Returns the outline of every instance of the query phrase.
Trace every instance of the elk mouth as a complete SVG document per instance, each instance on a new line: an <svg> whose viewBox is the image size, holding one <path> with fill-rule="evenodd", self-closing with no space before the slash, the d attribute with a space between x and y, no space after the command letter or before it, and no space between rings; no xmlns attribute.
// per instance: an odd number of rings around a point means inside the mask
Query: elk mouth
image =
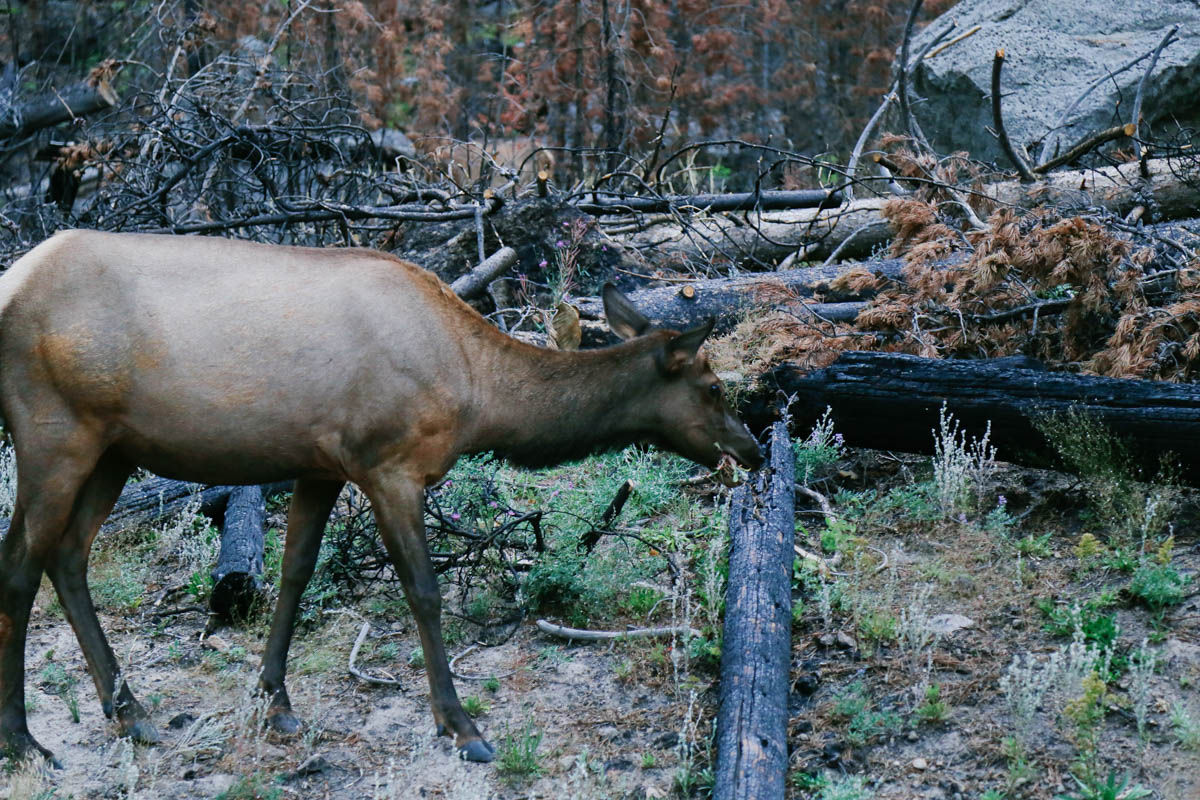
<svg viewBox="0 0 1200 800"><path fill-rule="evenodd" d="M714 472L715 476L727 487L731 488L740 485L743 481L744 470L748 470L749 466L730 453L722 451Z"/></svg>

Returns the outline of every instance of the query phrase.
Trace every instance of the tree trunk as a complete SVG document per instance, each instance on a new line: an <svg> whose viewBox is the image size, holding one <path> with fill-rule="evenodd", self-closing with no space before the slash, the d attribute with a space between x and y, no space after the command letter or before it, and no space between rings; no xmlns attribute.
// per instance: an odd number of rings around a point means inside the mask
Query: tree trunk
<svg viewBox="0 0 1200 800"><path fill-rule="evenodd" d="M940 408L944 402L969 437L981 438L990 421L990 440L1001 460L1032 466L1061 468L1054 450L1032 422L1037 416L1076 408L1097 420L1128 444L1137 467L1148 480L1159 470L1161 456L1169 453L1182 481L1200 487L1200 385L1093 377L1039 370L1038 362L1022 357L972 361L934 360L907 355L848 351L829 367L804 374L793 364L783 364L761 378L761 387L745 401L744 416L754 427L766 427L774 417L773 398L778 389L796 398L790 409L798 430L805 430L829 407L837 431L853 446L931 454Z"/></svg>
<svg viewBox="0 0 1200 800"><path fill-rule="evenodd" d="M264 494L259 486L238 486L229 493L221 534L221 543L218 562L212 573L214 584L209 604L213 611L228 619L245 618L254 605L264 597L262 583L266 510Z"/></svg>
<svg viewBox="0 0 1200 800"><path fill-rule="evenodd" d="M794 460L786 422L778 421L772 425L769 467L756 473L734 492L731 507L729 573L723 638L717 735L718 748L714 797L721 800L783 800L787 767L788 692L790 668L791 592L794 522Z"/></svg>

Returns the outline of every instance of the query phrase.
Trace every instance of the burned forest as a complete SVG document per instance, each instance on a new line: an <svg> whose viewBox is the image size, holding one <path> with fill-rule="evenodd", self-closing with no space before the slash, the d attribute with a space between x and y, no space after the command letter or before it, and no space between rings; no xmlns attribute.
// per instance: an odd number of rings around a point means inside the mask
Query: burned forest
<svg viewBox="0 0 1200 800"><path fill-rule="evenodd" d="M1200 9L1187 0L862 0L677 1L282 0L278 2L12 0L0 20L0 271L0 590L0 800L112 798L716 798L720 800L1189 800L1200 796ZM65 414L36 405L54 391L87 428L93 405L108 414L87 474L128 476L93 539L93 479L64 501L62 533L43 534L46 503L84 445L50 451ZM174 436L227 456L217 469L142 469L120 450L127 435L157 464ZM413 476L411 524L396 535L397 504L359 460L402 463ZM133 330L170 336L185 317L197 331L187 352L129 348ZM288 447L336 417L341 463L316 433L310 472ZM59 242L56 290L30 291L29 266ZM142 380L163 390L134 410L118 398ZM393 296L368 277L390 268L406 276ZM105 318L111 339L94 337L87 314ZM49 325L35 345L15 345L35 324ZM400 431L350 446L353 431Z"/></svg>

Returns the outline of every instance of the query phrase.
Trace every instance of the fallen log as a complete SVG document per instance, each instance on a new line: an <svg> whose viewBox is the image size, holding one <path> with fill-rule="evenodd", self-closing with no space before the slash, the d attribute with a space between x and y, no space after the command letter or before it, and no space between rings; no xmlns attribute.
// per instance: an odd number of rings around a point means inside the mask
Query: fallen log
<svg viewBox="0 0 1200 800"><path fill-rule="evenodd" d="M872 274L894 280L901 279L902 259L884 259L878 261L813 267L767 273L755 273L726 278L703 279L631 292L629 296L647 316L661 326L687 329L712 316L717 320L717 331L731 328L745 308L771 306L799 313L810 313L832 321L852 321L865 304L857 302L802 304L789 297L802 298L830 292L830 283L850 269L861 268ZM598 296L572 300L582 319L603 320L603 302ZM846 295L862 299L869 294Z"/></svg>
<svg viewBox="0 0 1200 800"><path fill-rule="evenodd" d="M720 800L783 800L788 759L787 732L790 666L791 598L794 521L794 458L785 420L772 424L769 468L760 470L734 492L731 504L729 572L722 649L719 709L717 719L717 757L714 797Z"/></svg>
<svg viewBox="0 0 1200 800"><path fill-rule="evenodd" d="M729 262L739 265L774 264L798 252L806 259L824 259L842 244L841 258L864 258L891 240L894 231L880 213L885 197L859 199L833 208L724 215L711 213L691 218L682 226L676 218L654 218L636 231L613 235L618 241L639 251L654 251L657 264L665 259L685 266ZM1102 207L1123 214L1152 198L1158 221L1191 217L1200 201L1200 185L1186 174L1180 164L1160 159L1147 162L1147 178L1140 176L1140 163L1095 169L1052 173L1032 185L1008 180L982 187L981 193L998 204L1028 208L1051 203L1067 212Z"/></svg>
<svg viewBox="0 0 1200 800"><path fill-rule="evenodd" d="M238 486L229 493L222 526L218 562L212 573L214 583L210 598L210 609L227 619L244 619L265 596L262 578L264 566L264 544L266 511L264 494L259 486Z"/></svg>
<svg viewBox="0 0 1200 800"><path fill-rule="evenodd" d="M749 393L741 411L753 427L767 427L775 417L773 398L778 390L793 398L789 409L798 430L806 429L829 407L836 429L851 446L931 454L940 409L944 403L967 435L979 439L990 422L990 440L1000 460L1029 466L1061 468L1054 449L1033 423L1037 416L1076 408L1097 420L1128 444L1135 463L1148 479L1155 474L1165 453L1178 468L1180 481L1200 487L1200 385L1093 377L1038 369L1038 362L1021 357L990 360L935 360L906 355L869 352L846 352L827 368L804 373L794 364L782 364L761 378L761 388Z"/></svg>
<svg viewBox="0 0 1200 800"><path fill-rule="evenodd" d="M111 107L115 100L115 94L103 83L81 82L43 97L18 105L0 121L0 138L9 138L30 133Z"/></svg>
<svg viewBox="0 0 1200 800"><path fill-rule="evenodd" d="M575 206L586 213L594 215L635 212L663 212L674 209L706 210L712 212L790 209L826 207L834 207L842 203L841 194L827 190L792 190L673 196L635 196L604 192L588 192L592 199L583 199L575 202Z"/></svg>
<svg viewBox="0 0 1200 800"><path fill-rule="evenodd" d="M210 518L218 525L222 523L228 497L235 487L225 486L205 486L155 476L126 485L118 501L101 529L101 533L132 528L139 526L160 524L181 512L195 497L199 512ZM291 489L291 482L279 482L262 486L262 491L267 498ZM0 537L8 532L9 520L0 518Z"/></svg>

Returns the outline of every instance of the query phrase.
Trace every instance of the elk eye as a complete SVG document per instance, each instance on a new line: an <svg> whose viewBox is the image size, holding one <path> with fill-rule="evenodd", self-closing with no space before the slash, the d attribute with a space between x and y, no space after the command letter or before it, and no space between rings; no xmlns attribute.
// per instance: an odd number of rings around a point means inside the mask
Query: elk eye
<svg viewBox="0 0 1200 800"><path fill-rule="evenodd" d="M709 386L708 390L711 397L715 398L720 397L721 393L721 387L719 383L714 383Z"/></svg>

